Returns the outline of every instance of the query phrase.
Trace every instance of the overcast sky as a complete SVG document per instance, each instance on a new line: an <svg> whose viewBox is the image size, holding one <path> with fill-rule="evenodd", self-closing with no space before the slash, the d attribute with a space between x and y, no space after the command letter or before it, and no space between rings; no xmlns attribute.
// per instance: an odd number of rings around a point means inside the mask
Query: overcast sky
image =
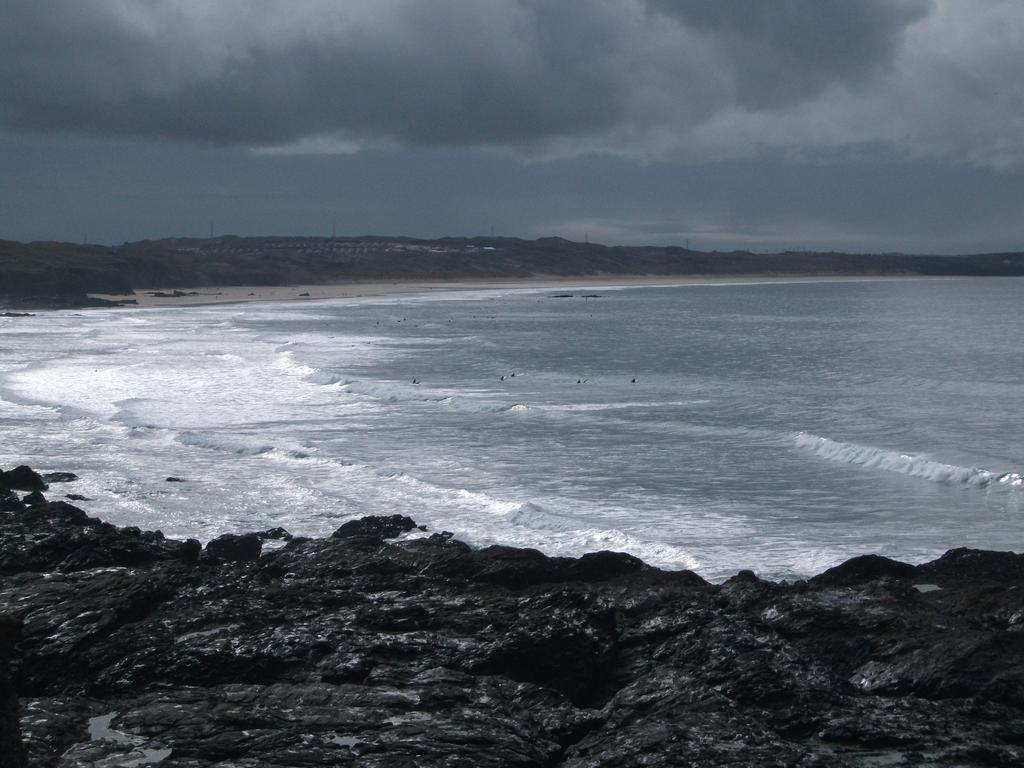
<svg viewBox="0 0 1024 768"><path fill-rule="evenodd" d="M1016 0L153 0L2 0L0 11L0 238L119 241L183 235L240 234L386 234L559 236L613 243L684 243L703 249L825 249L952 253L1024 249L1024 2Z"/></svg>

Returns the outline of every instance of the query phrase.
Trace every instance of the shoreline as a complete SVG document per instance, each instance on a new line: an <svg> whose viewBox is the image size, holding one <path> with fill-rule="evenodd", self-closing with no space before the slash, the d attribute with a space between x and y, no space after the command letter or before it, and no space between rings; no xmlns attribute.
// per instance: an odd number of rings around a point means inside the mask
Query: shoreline
<svg viewBox="0 0 1024 768"><path fill-rule="evenodd" d="M764 275L648 276L591 276L569 277L543 275L529 278L425 281L409 280L267 286L227 286L149 287L137 289L134 294L112 294L88 293L88 297L111 301L136 301L126 308L155 308L203 306L227 304L417 296L446 293L500 290L565 290L576 289L708 286L821 283L880 282L916 280L950 280L956 277L909 275L805 275L783 276Z"/></svg>

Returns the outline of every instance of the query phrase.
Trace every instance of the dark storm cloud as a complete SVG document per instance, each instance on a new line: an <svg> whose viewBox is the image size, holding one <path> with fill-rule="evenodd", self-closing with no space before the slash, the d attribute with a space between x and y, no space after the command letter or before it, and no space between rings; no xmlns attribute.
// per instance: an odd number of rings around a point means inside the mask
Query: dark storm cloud
<svg viewBox="0 0 1024 768"><path fill-rule="evenodd" d="M1024 242L1024 172L994 173L988 169L884 156L870 161L792 164L783 160L743 159L684 167L657 163L641 164L622 157L583 157L540 163L523 163L505 153L456 149L367 152L334 157L255 155L242 149L140 140L41 136L5 136L0 132L0 239L51 239L113 243L161 236L205 236L213 219L217 233L315 235L400 234L426 237L496 234L527 237L560 236L609 243L691 244L694 248L780 250L792 248L947 253L1019 250Z"/></svg>
<svg viewBox="0 0 1024 768"><path fill-rule="evenodd" d="M4 122L19 130L167 136L216 143L273 144L330 133L419 144L503 144L604 129L622 117L625 81L602 61L608 49L623 45L609 13L588 2L549 3L381 2L378 10L365 3L225 3L241 13L236 17L204 14L199 3L143 3L133 10L118 2L12 0L0 38L3 60L0 100ZM298 18L299 24L277 24L290 14ZM245 9L263 18L246 18Z"/></svg>
<svg viewBox="0 0 1024 768"><path fill-rule="evenodd" d="M859 0L853 3L846 0L731 0L727 2L708 2L704 0L648 0L649 7L713 39L722 64L731 71L737 102L755 109L777 107L813 96L832 84L859 85L889 66L899 49L906 26L926 16L931 6L930 0Z"/></svg>
<svg viewBox="0 0 1024 768"><path fill-rule="evenodd" d="M659 151L657 135L677 136L727 109L779 109L815 96L832 85L863 85L892 63L905 28L928 12L929 0L800 0L713 2L694 0L517 0L376 0L372 2L241 0L158 2L154 0L6 0L0 36L0 121L18 131L167 137L214 144L281 145L319 136L372 144L535 147L566 140L588 149L631 152Z"/></svg>
<svg viewBox="0 0 1024 768"><path fill-rule="evenodd" d="M486 233L556 235L618 243L683 243L716 248L822 248L951 252L1019 249L1024 229L1024 4L1018 0L260 0L0 0L0 237L120 240L207 231L212 218L218 231L254 234L381 233L433 235Z"/></svg>

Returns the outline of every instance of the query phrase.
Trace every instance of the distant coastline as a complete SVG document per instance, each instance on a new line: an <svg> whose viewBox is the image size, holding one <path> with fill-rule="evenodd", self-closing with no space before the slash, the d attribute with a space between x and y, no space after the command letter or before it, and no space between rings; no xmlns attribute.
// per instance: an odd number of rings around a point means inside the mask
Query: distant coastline
<svg viewBox="0 0 1024 768"><path fill-rule="evenodd" d="M756 275L728 276L669 276L661 277L624 275L615 277L599 277L589 276L556 278L544 276L506 280L399 281L262 286L195 286L172 288L140 288L132 294L89 294L89 298L103 303L98 306L127 304L141 308L192 307L213 305L291 301L301 302L341 299L408 297L454 292L522 290L550 290L583 292L592 290L651 287L714 286L735 285L856 282L876 282L918 280L941 280L950 278L913 275L897 276L797 276L783 277Z"/></svg>
<svg viewBox="0 0 1024 768"><path fill-rule="evenodd" d="M980 276L995 277L1024 276L1024 252L951 256L790 251L773 254L706 252L677 247L611 246L552 238L446 238L427 240L399 237L316 238L304 237L223 237L203 239L176 238L103 246L64 243L0 241L0 309L71 308L129 303L151 307L161 297L176 305L289 297L307 292L313 298L494 287L646 284L765 280Z"/></svg>

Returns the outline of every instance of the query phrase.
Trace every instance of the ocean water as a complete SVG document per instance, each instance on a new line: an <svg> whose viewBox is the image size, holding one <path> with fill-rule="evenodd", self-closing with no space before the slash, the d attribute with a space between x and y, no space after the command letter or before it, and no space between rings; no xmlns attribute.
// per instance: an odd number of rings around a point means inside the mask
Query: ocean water
<svg viewBox="0 0 1024 768"><path fill-rule="evenodd" d="M81 481L51 488L51 498L71 491L91 498L80 506L107 520L207 540L218 534L283 526L296 534L323 535L361 515L401 513L477 545L503 542L565 555L605 549L628 551L660 567L692 569L715 581L748 567L769 578L803 578L866 551L920 563L958 546L1024 550L1024 311L1024 280L957 279L564 290L505 290L309 302L41 313L32 318L0 318L0 467L25 462L42 471L76 471Z"/></svg>

